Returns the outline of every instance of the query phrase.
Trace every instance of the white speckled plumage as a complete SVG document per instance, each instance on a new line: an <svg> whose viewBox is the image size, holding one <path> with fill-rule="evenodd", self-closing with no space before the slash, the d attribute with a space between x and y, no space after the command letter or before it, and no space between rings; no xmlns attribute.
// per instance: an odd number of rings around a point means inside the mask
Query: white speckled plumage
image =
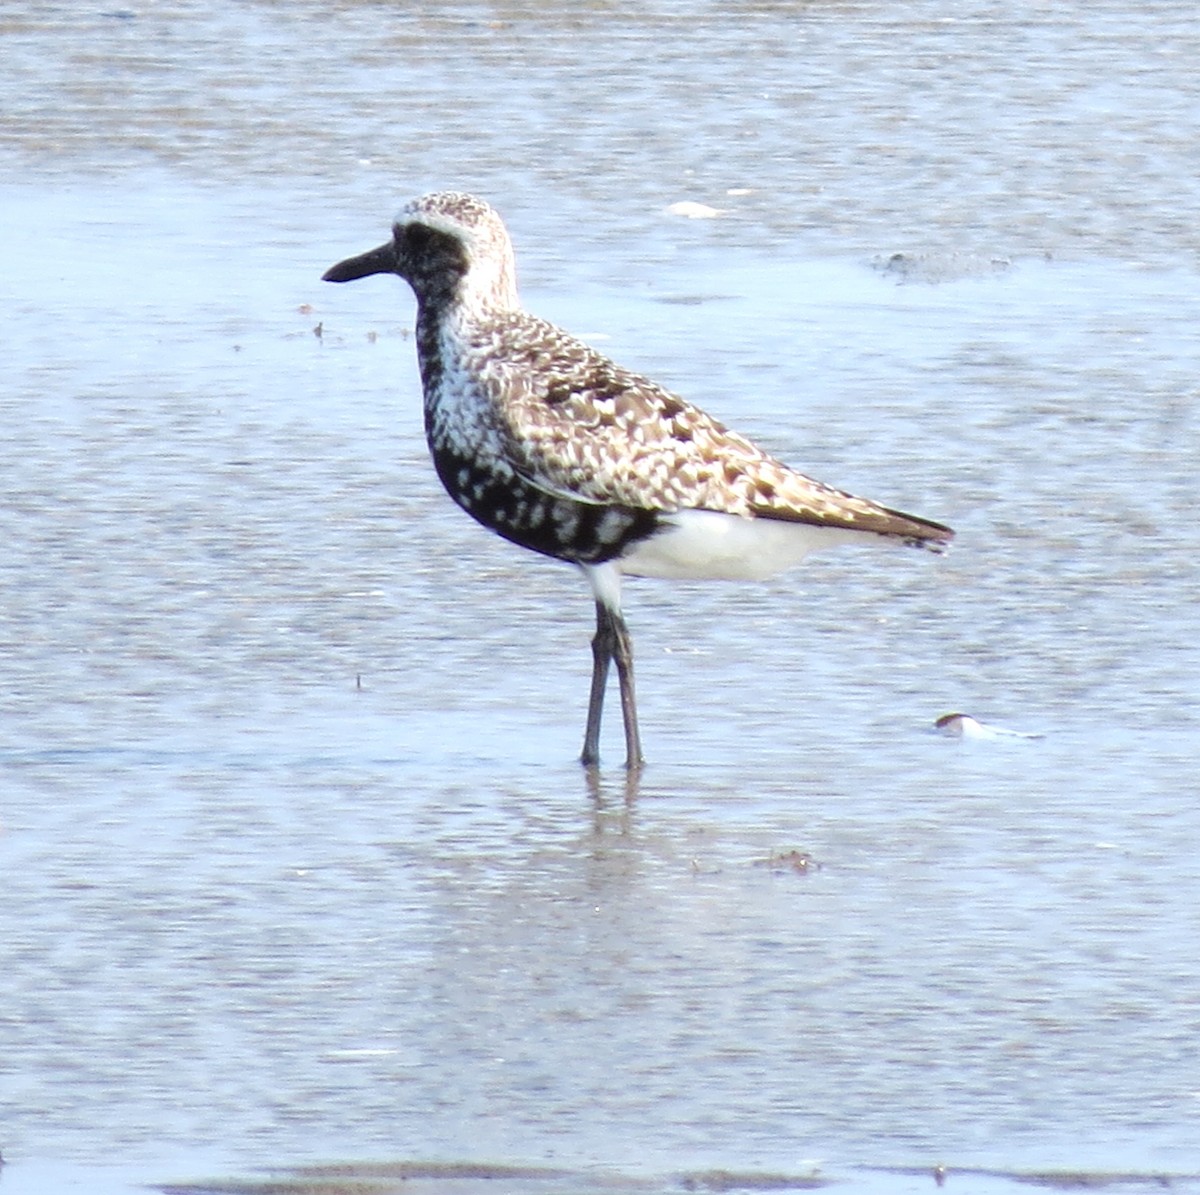
<svg viewBox="0 0 1200 1195"><path fill-rule="evenodd" d="M390 243L331 268L325 278L340 282L379 272L393 272L408 280L418 299L417 344L423 384L427 435L437 471L451 496L477 520L518 544L583 566L598 603L597 659L583 760L595 763L604 677L611 657L621 677L629 765L640 763L627 632L620 611L621 574L665 577L761 578L794 564L814 548L843 541L891 541L938 550L953 537L949 529L831 488L790 468L699 409L646 378L624 369L571 335L520 308L511 241L497 213L483 201L460 192L440 192L414 200L398 213Z"/></svg>

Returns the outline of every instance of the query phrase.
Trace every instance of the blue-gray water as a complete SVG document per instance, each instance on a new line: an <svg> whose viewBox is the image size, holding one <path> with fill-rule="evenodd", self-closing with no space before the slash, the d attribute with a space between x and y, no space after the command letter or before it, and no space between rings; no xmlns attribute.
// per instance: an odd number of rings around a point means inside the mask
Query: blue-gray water
<svg viewBox="0 0 1200 1195"><path fill-rule="evenodd" d="M0 13L0 227L4 227L0 570L0 1194L17 1195L259 1175L330 1162L514 1163L676 1184L682 1172L818 1174L860 1191L931 1190L934 1165L951 1167L948 1190L1006 1190L1005 1173L1200 1173L1199 377L1200 29L1189 4L1035 3L532 5L208 2L87 8L8 5ZM527 304L670 385L821 479L957 527L951 556L842 550L763 586L629 584L649 769L634 792L614 765L590 787L577 764L590 660L591 599L573 571L515 550L472 525L440 493L423 445L408 292L393 280L322 286L326 265L381 241L401 200L446 185L485 194L511 225ZM1044 738L958 743L928 729L952 709ZM681 200L719 209L706 221L668 213ZM604 745L621 760L615 705Z"/></svg>

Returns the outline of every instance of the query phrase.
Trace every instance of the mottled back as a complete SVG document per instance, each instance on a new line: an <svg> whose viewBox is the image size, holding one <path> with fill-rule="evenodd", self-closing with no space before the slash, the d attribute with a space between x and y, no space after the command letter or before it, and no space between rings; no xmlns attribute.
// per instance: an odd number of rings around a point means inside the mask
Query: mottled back
<svg viewBox="0 0 1200 1195"><path fill-rule="evenodd" d="M831 488L794 470L663 387L620 366L561 329L522 310L516 290L514 253L502 220L486 202L461 192L438 192L412 201L396 216L392 244L347 264L345 277L358 276L356 262L371 262L370 269L390 268L410 282L419 301L418 342L431 447L449 491L478 518L488 522L478 503L472 508L447 476L470 476L476 489L510 484L514 475L537 491L566 500L666 515L690 509L872 533L936 549L953 537L949 529Z"/></svg>

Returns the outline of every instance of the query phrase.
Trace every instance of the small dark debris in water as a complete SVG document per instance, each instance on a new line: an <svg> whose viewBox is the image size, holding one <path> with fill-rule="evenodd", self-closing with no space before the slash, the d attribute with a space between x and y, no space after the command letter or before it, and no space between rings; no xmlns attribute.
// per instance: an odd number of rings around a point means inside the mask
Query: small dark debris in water
<svg viewBox="0 0 1200 1195"><path fill-rule="evenodd" d="M693 294L680 294L659 296L654 300L665 305L680 306L700 306L708 303L726 301L730 296L717 293L695 293Z"/></svg>
<svg viewBox="0 0 1200 1195"><path fill-rule="evenodd" d="M124 20L131 20L135 19L137 14L130 10L123 9L119 10L112 10L101 12L100 16L105 19Z"/></svg>
<svg viewBox="0 0 1200 1195"><path fill-rule="evenodd" d="M776 852L764 859L756 860L754 866L766 867L774 871L790 871L805 874L822 869L822 865L810 853L793 849L786 852Z"/></svg>
<svg viewBox="0 0 1200 1195"><path fill-rule="evenodd" d="M1001 256L991 256L954 252L911 253L899 251L889 254L880 254L871 259L871 265L879 271L905 280L933 284L989 275L1003 272L1013 267L1011 259Z"/></svg>

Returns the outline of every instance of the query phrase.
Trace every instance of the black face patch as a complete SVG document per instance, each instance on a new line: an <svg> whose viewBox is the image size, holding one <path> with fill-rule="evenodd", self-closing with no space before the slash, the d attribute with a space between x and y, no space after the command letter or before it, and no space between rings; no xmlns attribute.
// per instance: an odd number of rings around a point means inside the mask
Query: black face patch
<svg viewBox="0 0 1200 1195"><path fill-rule="evenodd" d="M442 304L452 301L460 280L466 274L469 264L466 249L460 239L452 235L419 223L411 223L397 233L396 240L398 271L411 285L421 304Z"/></svg>

